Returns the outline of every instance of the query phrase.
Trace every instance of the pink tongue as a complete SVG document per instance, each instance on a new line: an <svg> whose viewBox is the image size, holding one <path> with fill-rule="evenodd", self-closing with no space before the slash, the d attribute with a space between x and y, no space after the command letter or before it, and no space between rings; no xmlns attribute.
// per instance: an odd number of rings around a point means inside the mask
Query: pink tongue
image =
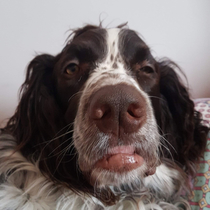
<svg viewBox="0 0 210 210"><path fill-rule="evenodd" d="M130 171L139 167L144 163L144 159L140 156L136 154L132 154L118 153L119 154L114 154L112 155L108 158L105 157L100 160L96 163L96 167L98 168L102 168L110 171L117 172L121 172Z"/></svg>

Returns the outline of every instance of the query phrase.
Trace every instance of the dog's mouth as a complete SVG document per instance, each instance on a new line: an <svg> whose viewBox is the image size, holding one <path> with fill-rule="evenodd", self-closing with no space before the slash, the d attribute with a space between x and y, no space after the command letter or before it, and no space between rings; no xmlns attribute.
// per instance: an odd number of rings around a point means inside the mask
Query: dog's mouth
<svg viewBox="0 0 210 210"><path fill-rule="evenodd" d="M132 144L128 144L120 145L114 144L115 141L110 141L113 145L105 145L99 150L92 150L88 155L84 155L80 156L78 161L80 169L92 186L100 188L111 185L115 186L119 186L124 183L129 181L129 183L135 181L136 179L141 180L147 176L152 175L156 172L156 168L159 164L159 161L157 151L157 147L153 144L154 145L148 144L143 138L137 142L132 142Z"/></svg>
<svg viewBox="0 0 210 210"><path fill-rule="evenodd" d="M95 163L95 168L107 170L111 172L120 173L127 172L135 169L142 166L144 163L144 158L138 154L136 152L134 147L132 146L117 146L109 149L107 154L102 158Z"/></svg>

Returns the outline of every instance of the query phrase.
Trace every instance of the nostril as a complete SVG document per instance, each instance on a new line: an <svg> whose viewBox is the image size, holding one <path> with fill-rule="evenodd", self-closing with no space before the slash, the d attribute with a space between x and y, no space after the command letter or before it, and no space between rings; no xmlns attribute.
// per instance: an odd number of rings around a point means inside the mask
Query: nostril
<svg viewBox="0 0 210 210"><path fill-rule="evenodd" d="M126 110L122 115L120 124L123 129L125 133L132 133L138 131L138 130L144 123L146 119L146 114L145 109L141 104L137 103L133 104L134 103L130 104Z"/></svg>
<svg viewBox="0 0 210 210"><path fill-rule="evenodd" d="M142 114L142 108L137 104L130 104L127 110L128 115L129 115L134 118L141 118Z"/></svg>

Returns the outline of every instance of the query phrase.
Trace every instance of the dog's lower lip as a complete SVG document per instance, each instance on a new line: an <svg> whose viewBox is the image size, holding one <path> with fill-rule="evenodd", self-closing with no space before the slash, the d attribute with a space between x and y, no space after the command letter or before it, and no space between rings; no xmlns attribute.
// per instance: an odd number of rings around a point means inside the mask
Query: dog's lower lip
<svg viewBox="0 0 210 210"><path fill-rule="evenodd" d="M125 172L130 171L139 167L144 163L144 158L139 155L135 153L135 151L134 147L130 146L120 146L109 149L109 153L101 159L96 162L95 167L98 168L104 169L109 171L121 173L119 172Z"/></svg>

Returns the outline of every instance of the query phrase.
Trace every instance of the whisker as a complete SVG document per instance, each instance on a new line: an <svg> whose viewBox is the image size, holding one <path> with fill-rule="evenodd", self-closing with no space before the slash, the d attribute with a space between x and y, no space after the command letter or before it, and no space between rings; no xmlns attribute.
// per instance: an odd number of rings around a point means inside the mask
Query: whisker
<svg viewBox="0 0 210 210"><path fill-rule="evenodd" d="M64 151L64 153L58 164L56 164L56 166L55 170L53 174L55 174L55 173L60 165L62 161L63 157L64 159L65 153ZM62 152L58 157L57 159L61 156Z"/></svg>
<svg viewBox="0 0 210 210"><path fill-rule="evenodd" d="M52 150L48 155L49 156L60 147L67 142L73 138L69 138L67 139L60 144L59 145L59 146Z"/></svg>
<svg viewBox="0 0 210 210"><path fill-rule="evenodd" d="M167 101L163 98L156 96L150 96L148 95L149 98L155 98L160 100L164 102L165 102Z"/></svg>
<svg viewBox="0 0 210 210"><path fill-rule="evenodd" d="M40 143L35 145L36 146L34 147L39 146L46 143L50 143L68 134L72 132L73 132L73 130L69 131L68 130L69 128L67 130L68 132L66 132L60 135L60 136L56 136L58 134L59 133L67 127L69 126L70 127L71 127L73 123L71 123L67 125L63 128L57 133L55 138L45 141L44 141Z"/></svg>

